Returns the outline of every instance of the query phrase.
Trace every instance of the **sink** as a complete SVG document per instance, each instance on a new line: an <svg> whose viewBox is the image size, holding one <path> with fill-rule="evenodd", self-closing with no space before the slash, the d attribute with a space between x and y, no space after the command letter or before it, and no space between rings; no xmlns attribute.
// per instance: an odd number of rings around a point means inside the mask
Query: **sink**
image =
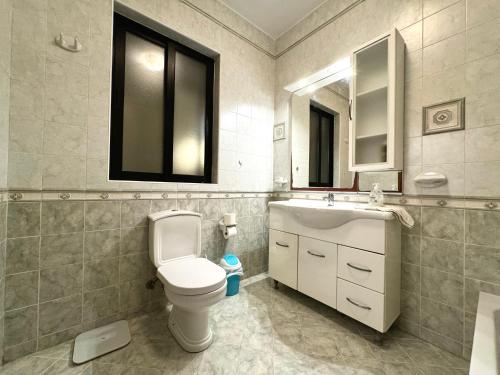
<svg viewBox="0 0 500 375"><path fill-rule="evenodd" d="M286 201L280 201L270 202L269 206L287 211L294 216L299 223L306 227L318 229L332 229L343 225L354 220L364 219L385 220L393 220L394 216L389 212L385 212L367 209L367 204L347 202L337 202L332 206L328 206L327 201L312 200L293 199Z"/></svg>

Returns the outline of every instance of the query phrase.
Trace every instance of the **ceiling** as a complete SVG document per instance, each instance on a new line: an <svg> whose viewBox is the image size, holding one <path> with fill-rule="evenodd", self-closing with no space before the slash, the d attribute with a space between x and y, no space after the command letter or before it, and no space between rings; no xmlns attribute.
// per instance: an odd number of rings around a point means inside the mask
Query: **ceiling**
<svg viewBox="0 0 500 375"><path fill-rule="evenodd" d="M222 0L227 6L240 15L255 26L274 39L276 39L290 29L309 14L327 0L232 0Z"/></svg>

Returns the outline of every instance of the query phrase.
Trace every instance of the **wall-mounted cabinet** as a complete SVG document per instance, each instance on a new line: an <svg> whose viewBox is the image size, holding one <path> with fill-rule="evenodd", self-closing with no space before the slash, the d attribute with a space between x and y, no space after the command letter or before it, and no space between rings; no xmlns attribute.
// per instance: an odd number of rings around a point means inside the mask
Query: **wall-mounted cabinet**
<svg viewBox="0 0 500 375"><path fill-rule="evenodd" d="M404 43L399 31L395 30L366 44L354 52L352 57L353 73L350 88L350 99L351 103L349 141L349 171L390 170L401 170L403 166L403 132L404 110Z"/></svg>

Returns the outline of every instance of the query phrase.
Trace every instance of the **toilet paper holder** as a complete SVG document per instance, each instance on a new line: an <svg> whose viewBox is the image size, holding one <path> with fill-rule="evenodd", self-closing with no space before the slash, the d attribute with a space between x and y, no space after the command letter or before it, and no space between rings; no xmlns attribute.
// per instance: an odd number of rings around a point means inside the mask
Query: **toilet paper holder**
<svg viewBox="0 0 500 375"><path fill-rule="evenodd" d="M236 235L237 234L236 225L237 225L236 221L235 214L224 214L223 218L219 220L219 227L223 234L225 239L229 239L228 238Z"/></svg>

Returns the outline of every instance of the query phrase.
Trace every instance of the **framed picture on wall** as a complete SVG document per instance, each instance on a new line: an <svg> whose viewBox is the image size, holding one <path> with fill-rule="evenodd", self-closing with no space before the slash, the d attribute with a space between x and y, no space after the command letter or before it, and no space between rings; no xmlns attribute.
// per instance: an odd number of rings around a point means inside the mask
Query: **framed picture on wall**
<svg viewBox="0 0 500 375"><path fill-rule="evenodd" d="M462 98L453 100L428 106L423 108L423 128L422 135L429 135L439 133L459 130L463 130L465 127L465 98Z"/></svg>
<svg viewBox="0 0 500 375"><path fill-rule="evenodd" d="M285 123L282 123L274 125L273 138L274 141L285 139Z"/></svg>

